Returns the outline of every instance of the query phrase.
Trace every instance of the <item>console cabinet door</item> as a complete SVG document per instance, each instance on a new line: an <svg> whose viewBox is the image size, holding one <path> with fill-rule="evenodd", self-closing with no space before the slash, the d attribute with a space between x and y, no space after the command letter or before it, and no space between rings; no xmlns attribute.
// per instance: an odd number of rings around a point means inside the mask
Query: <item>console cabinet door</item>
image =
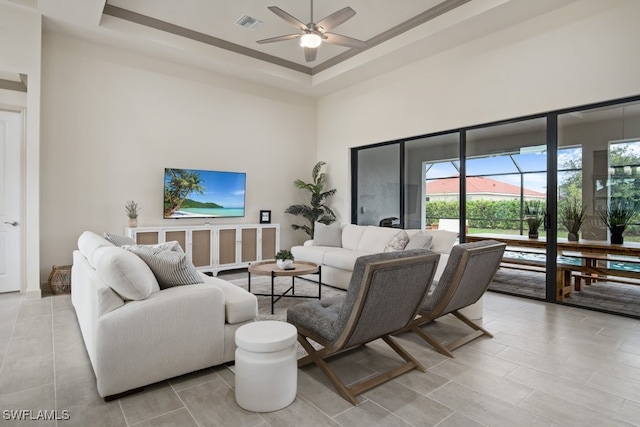
<svg viewBox="0 0 640 427"><path fill-rule="evenodd" d="M165 233L165 242L177 241L185 253L188 253L187 234L187 230L167 230Z"/></svg>
<svg viewBox="0 0 640 427"><path fill-rule="evenodd" d="M275 259L275 255L277 252L279 244L278 234L277 231L278 231L277 227L268 227L266 226L261 228L260 249L260 260L266 260Z"/></svg>
<svg viewBox="0 0 640 427"><path fill-rule="evenodd" d="M243 227L240 229L241 239L241 257L240 261L243 263L249 263L258 260L258 228L254 227L248 228Z"/></svg>
<svg viewBox="0 0 640 427"><path fill-rule="evenodd" d="M237 264L238 260L238 245L240 236L239 235L239 230L235 227L231 228L220 228L218 231L218 265L222 265Z"/></svg>
<svg viewBox="0 0 640 427"><path fill-rule="evenodd" d="M212 234L211 229L203 229L201 230L191 230L190 249L189 254L190 254L193 265L197 268L213 267L212 246Z"/></svg>
<svg viewBox="0 0 640 427"><path fill-rule="evenodd" d="M159 243L159 239L160 231L142 231L141 232L133 231L133 236L131 236L136 242L137 244L142 245L146 245L155 244Z"/></svg>

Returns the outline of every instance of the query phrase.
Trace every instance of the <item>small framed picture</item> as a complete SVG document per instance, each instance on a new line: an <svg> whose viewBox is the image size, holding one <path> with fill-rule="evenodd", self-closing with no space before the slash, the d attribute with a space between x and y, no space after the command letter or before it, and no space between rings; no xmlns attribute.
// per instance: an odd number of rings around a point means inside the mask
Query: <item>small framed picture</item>
<svg viewBox="0 0 640 427"><path fill-rule="evenodd" d="M263 224L267 224L271 223L271 211L269 210L260 210L260 223Z"/></svg>

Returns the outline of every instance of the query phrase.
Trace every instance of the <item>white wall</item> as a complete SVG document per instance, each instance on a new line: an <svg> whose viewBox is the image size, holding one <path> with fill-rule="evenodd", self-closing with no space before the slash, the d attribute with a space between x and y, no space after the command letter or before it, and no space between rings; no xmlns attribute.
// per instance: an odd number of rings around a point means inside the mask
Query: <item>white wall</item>
<svg viewBox="0 0 640 427"><path fill-rule="evenodd" d="M290 205L306 200L306 195L292 184L296 178L310 180L311 170L316 161L316 105L313 99L290 94L261 86L53 33L46 32L43 39L42 126L42 206L41 273L44 281L52 264L69 264L78 237L83 230L121 232L128 222L123 209L127 200L136 200L140 206L139 225L203 224L205 220L162 220L164 167L205 169L247 172L246 218L207 220L213 224L257 223L260 209L272 209L272 223L281 223L281 246L287 248L304 240L306 235L291 230L290 225L295 218L282 212Z"/></svg>
<svg viewBox="0 0 640 427"><path fill-rule="evenodd" d="M640 57L636 54L640 31L637 20L640 15L640 2L635 0L585 0L487 36L321 99L318 104L318 158L329 163L330 186L338 190L332 206L343 222L349 222L350 190L349 148L467 126L640 94Z"/></svg>
<svg viewBox="0 0 640 427"><path fill-rule="evenodd" d="M40 58L41 42L41 20L40 15L30 10L16 6L0 4L0 70L16 73L27 74L29 87L26 98L3 91L0 95L0 103L5 108L16 108L23 111L26 118L26 130L22 148L24 172L20 185L22 190L22 212L20 220L22 249L20 275L20 289L28 295L36 297L40 297L39 208L39 158L40 89L41 62Z"/></svg>

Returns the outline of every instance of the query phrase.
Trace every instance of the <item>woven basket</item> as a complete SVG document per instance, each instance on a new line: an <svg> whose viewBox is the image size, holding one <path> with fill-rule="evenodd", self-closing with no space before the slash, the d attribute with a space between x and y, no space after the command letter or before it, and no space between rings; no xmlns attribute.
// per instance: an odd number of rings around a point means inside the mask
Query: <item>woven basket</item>
<svg viewBox="0 0 640 427"><path fill-rule="evenodd" d="M54 295L71 293L71 265L56 266L54 265L50 274L48 280L49 285Z"/></svg>

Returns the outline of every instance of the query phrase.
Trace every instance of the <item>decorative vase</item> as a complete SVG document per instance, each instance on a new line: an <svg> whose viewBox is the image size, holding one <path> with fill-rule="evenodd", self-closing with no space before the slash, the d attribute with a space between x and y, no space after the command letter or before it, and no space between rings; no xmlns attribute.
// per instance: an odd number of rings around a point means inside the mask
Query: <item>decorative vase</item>
<svg viewBox="0 0 640 427"><path fill-rule="evenodd" d="M288 269L292 268L293 262L294 261L290 259L282 260L284 259L279 259L277 260L276 261L277 267L281 269Z"/></svg>
<svg viewBox="0 0 640 427"><path fill-rule="evenodd" d="M134 228L138 226L138 223L137 218L129 218L128 225L130 228Z"/></svg>
<svg viewBox="0 0 640 427"><path fill-rule="evenodd" d="M623 244L623 233L626 228L626 226L614 226L610 228L611 237L609 241L613 244Z"/></svg>
<svg viewBox="0 0 640 427"><path fill-rule="evenodd" d="M539 236L538 231L535 231L529 230L528 237L531 239L538 239Z"/></svg>
<svg viewBox="0 0 640 427"><path fill-rule="evenodd" d="M579 241L579 232L574 233L570 232L568 234L568 241L575 241L575 242Z"/></svg>

